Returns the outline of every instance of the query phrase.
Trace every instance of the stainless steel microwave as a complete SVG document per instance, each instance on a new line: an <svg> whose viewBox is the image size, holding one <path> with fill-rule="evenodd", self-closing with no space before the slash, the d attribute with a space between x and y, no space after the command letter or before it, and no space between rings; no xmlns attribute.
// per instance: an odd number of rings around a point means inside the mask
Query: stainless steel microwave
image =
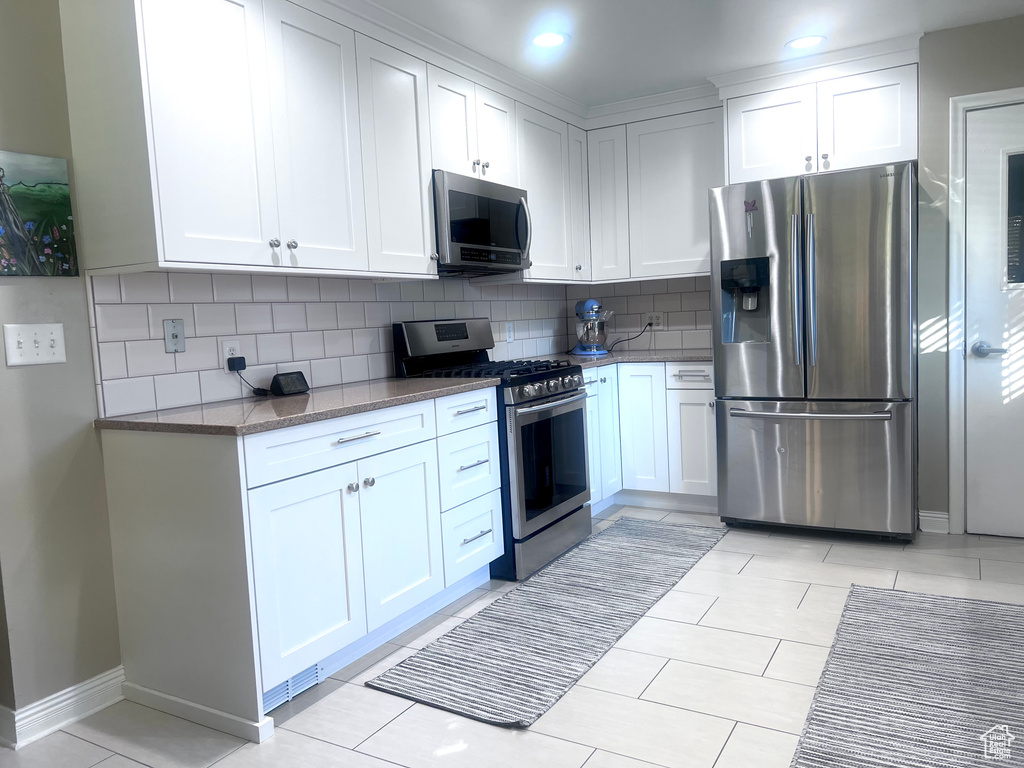
<svg viewBox="0 0 1024 768"><path fill-rule="evenodd" d="M473 275L517 272L528 268L532 226L526 191L441 170L433 170L433 179L439 275Z"/></svg>

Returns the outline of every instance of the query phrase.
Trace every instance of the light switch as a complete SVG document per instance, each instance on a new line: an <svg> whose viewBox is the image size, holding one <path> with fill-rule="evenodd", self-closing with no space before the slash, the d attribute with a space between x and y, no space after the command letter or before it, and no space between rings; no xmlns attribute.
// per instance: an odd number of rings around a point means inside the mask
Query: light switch
<svg viewBox="0 0 1024 768"><path fill-rule="evenodd" d="M66 363L66 352L63 325L57 322L56 324L3 324L7 367L59 363Z"/></svg>

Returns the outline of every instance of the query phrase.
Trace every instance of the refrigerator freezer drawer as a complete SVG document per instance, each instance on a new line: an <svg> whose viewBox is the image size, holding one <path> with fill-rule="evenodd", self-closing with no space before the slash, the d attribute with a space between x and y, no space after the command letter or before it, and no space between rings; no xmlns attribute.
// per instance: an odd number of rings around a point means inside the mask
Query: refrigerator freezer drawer
<svg viewBox="0 0 1024 768"><path fill-rule="evenodd" d="M912 402L790 402L720 400L716 401L719 474L719 513L722 517L757 522L833 528L889 534L912 534L916 527L913 470L914 407Z"/></svg>

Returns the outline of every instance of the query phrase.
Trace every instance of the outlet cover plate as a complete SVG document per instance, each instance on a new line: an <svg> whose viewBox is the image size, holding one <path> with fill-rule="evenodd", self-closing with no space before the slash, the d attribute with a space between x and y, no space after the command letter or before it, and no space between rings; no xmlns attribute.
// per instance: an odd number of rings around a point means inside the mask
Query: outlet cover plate
<svg viewBox="0 0 1024 768"><path fill-rule="evenodd" d="M649 312L645 313L644 320L645 325L649 323L652 325L652 330L665 330L664 319L664 312Z"/></svg>
<svg viewBox="0 0 1024 768"><path fill-rule="evenodd" d="M227 361L229 357L233 357L242 356L240 339L236 338L221 339L221 365L223 370L228 373L232 373L227 366Z"/></svg>
<svg viewBox="0 0 1024 768"><path fill-rule="evenodd" d="M66 363L66 352L63 325L59 323L53 324L3 324L7 367L61 363Z"/></svg>
<svg viewBox="0 0 1024 768"><path fill-rule="evenodd" d="M514 341L514 322L506 322L506 342L511 343Z"/></svg>

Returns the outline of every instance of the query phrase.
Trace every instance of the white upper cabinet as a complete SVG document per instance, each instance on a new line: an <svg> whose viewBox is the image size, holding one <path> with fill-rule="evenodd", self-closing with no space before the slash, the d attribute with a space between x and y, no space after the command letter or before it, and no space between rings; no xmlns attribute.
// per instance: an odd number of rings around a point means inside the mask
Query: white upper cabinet
<svg viewBox="0 0 1024 768"><path fill-rule="evenodd" d="M569 175L571 248L574 264L574 280L589 281L591 277L590 216L589 201L588 163L587 156L588 152L586 132L569 124Z"/></svg>
<svg viewBox="0 0 1024 768"><path fill-rule="evenodd" d="M589 198L591 213L591 280L597 281L626 279L630 276L630 267L626 140L626 127L622 125L588 131Z"/></svg>
<svg viewBox="0 0 1024 768"><path fill-rule="evenodd" d="M830 80L817 83L819 171L837 170L916 159L918 153L917 138L918 84L916 64Z"/></svg>
<svg viewBox="0 0 1024 768"><path fill-rule="evenodd" d="M287 266L365 271L368 266L359 125L354 32L284 0L265 0L267 27L267 50L270 75L282 258Z"/></svg>
<svg viewBox="0 0 1024 768"><path fill-rule="evenodd" d="M903 66L728 99L729 182L736 183L909 160L917 157L917 64Z"/></svg>
<svg viewBox="0 0 1024 768"><path fill-rule="evenodd" d="M480 177L486 180L511 186L519 186L519 177L515 103L512 99L476 85L475 90L479 159L481 160Z"/></svg>
<svg viewBox="0 0 1024 768"><path fill-rule="evenodd" d="M727 108L728 113L729 181L735 183L764 179L799 175L817 170L816 86L809 84L730 99Z"/></svg>
<svg viewBox="0 0 1024 768"><path fill-rule="evenodd" d="M632 278L702 273L710 272L710 232L708 214L708 188L724 185L722 109L715 108L691 113L634 123L627 126L627 147L630 274Z"/></svg>
<svg viewBox="0 0 1024 768"><path fill-rule="evenodd" d="M520 186L526 190L531 214L530 256L531 266L524 277L545 280L571 281L575 272L571 249L569 174L569 145L567 124L518 102L516 108Z"/></svg>
<svg viewBox="0 0 1024 768"><path fill-rule="evenodd" d="M430 133L427 105L427 66L423 61L362 35L356 37L360 132L365 185L367 233L370 271L418 275L436 274L436 263L431 258L434 252L431 189Z"/></svg>

